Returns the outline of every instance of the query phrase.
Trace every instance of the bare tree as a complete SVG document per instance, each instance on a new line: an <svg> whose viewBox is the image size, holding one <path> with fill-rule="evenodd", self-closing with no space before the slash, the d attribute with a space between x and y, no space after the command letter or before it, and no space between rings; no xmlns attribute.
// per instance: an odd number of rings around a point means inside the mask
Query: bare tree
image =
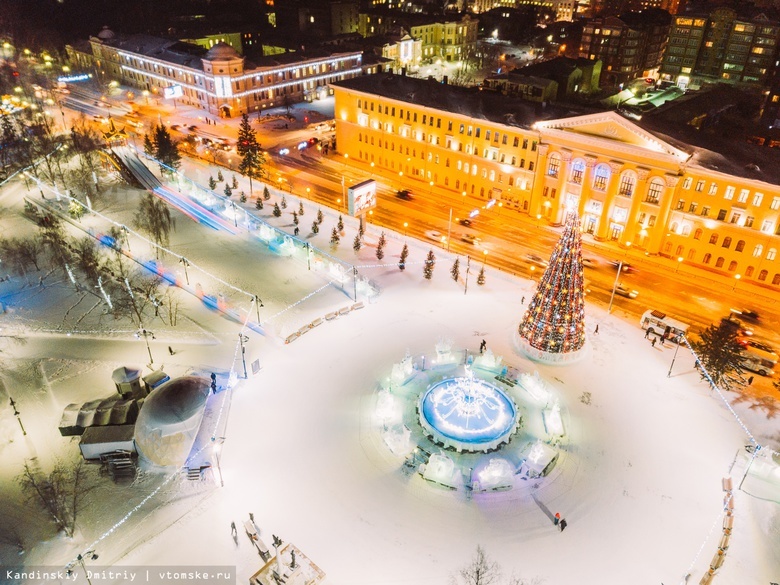
<svg viewBox="0 0 780 585"><path fill-rule="evenodd" d="M161 285L160 279L156 275L148 276L143 273L143 268L139 267L122 255L117 255L108 265L110 271L114 278L104 285L112 300L114 314L117 318L130 316L140 325L144 322L147 308L151 305L152 299L156 299Z"/></svg>
<svg viewBox="0 0 780 585"><path fill-rule="evenodd" d="M83 459L72 462L56 461L49 475L25 462L23 471L16 479L28 500L35 501L53 518L55 525L69 537L73 536L79 512L83 507L86 496L95 486L94 482L89 478Z"/></svg>
<svg viewBox="0 0 780 585"><path fill-rule="evenodd" d="M143 197L140 204L139 209L134 218L136 226L143 231L147 233L158 246L156 249L156 257L159 258L159 247L166 247L169 241L169 236L173 223L169 208L165 202L150 193L146 193Z"/></svg>
<svg viewBox="0 0 780 585"><path fill-rule="evenodd" d="M74 264L83 274L91 284L96 284L101 273L102 269L102 262L96 240L90 236L86 236L75 243L74 256Z"/></svg>
<svg viewBox="0 0 780 585"><path fill-rule="evenodd" d="M12 238L0 240L0 253L13 270L19 274L25 274L33 266L36 271L40 270L39 259L43 251L43 247L40 239L35 237L29 238Z"/></svg>
<svg viewBox="0 0 780 585"><path fill-rule="evenodd" d="M457 575L452 578L452 585L488 585L499 584L501 579L502 574L501 569L498 563L489 558L482 547L478 545L474 556L471 560L469 564L459 570Z"/></svg>

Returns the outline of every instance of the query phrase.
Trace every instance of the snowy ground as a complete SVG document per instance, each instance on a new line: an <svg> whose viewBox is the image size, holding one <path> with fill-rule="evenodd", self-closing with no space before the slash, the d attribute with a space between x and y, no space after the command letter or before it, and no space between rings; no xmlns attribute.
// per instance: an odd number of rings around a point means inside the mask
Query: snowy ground
<svg viewBox="0 0 780 585"><path fill-rule="evenodd" d="M216 474L202 484L144 474L133 488L103 484L84 513L81 530L73 540L55 538L45 520L21 504L13 480L25 458L37 455L43 467L56 455L74 457L77 442L59 436L55 428L65 404L111 394L110 373L115 366L146 364L145 345L132 337L132 324L108 324L91 313L79 323L82 333L65 338L63 331L77 328L71 321L62 325L62 308L75 293L64 282L36 295L19 295L2 322L3 334L18 333L26 342L4 341L5 366L0 378L17 399L30 434L23 440L8 409L2 410L2 494L0 516L11 519L28 552L17 558L5 523L2 564L63 565L94 541L102 565L232 565L243 584L262 564L245 535L232 539L229 522L243 522L251 511L267 543L274 533L295 544L327 573L329 584L443 584L468 561L478 543L509 572L545 584L677 583L690 568L697 583L717 548L722 510L721 480L733 467L736 486L744 469L746 434L722 401L698 380L690 357L681 350L670 378L666 378L674 349L649 346L637 324L588 304L588 332L599 323L599 334L590 336L587 359L567 367L536 366L515 352L512 339L523 310L519 300L533 291L531 282L488 270L486 286L477 286L473 271L467 292L448 277L452 259L440 251L433 281L424 281L420 264L429 246L410 240L410 264L404 273L392 266L361 271L381 286L381 295L362 309L323 324L287 346L278 339L301 325L351 302L342 291L329 287L296 306L290 307L326 282L300 262L272 255L252 237L216 233L179 216L170 248L238 287L261 295L265 304L260 319L271 319L270 337L250 333L247 361L261 360L262 370L213 400L210 422L221 416L216 436L225 437L220 462L224 488ZM407 352L431 355L439 338L450 338L455 346L476 351L481 339L506 362L524 371L538 370L560 397L568 432L568 447L553 475L533 489L466 498L401 473L402 460L384 447L370 419L378 383ZM766 583L780 579L780 498L776 465L766 481L749 475L744 488L762 499L737 491L735 530L719 580L725 583ZM218 371L222 377L236 365L235 340L241 327L180 292L187 319L176 331L158 326L153 351L169 373ZM727 397L759 442L777 450L780 440L775 408L756 408L732 394ZM117 196L105 211L126 223L135 205L134 194ZM377 264L373 249L378 235L370 225L358 264ZM349 218L338 254L351 262L355 224ZM325 249L336 216L327 211L323 229L309 241ZM100 537L161 484L159 492L114 532ZM390 233L385 262L396 263L404 238ZM559 511L570 523L564 534L553 528L549 515ZM268 205L261 214L274 224L292 231L289 215L271 219ZM236 308L246 312L250 303L222 288ZM218 286L204 274L199 278L205 290ZM8 212L1 221L22 225ZM5 198L17 194L16 187L5 187ZM166 345L174 345L177 355L167 356Z"/></svg>

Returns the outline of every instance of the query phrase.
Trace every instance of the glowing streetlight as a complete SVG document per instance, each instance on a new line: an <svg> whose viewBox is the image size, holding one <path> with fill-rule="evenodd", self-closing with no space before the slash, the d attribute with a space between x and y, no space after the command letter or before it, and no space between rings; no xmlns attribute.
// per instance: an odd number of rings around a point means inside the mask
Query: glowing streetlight
<svg viewBox="0 0 780 585"><path fill-rule="evenodd" d="M404 235L406 238L407 234L408 222L404 222L403 227L404 225Z"/></svg>
<svg viewBox="0 0 780 585"><path fill-rule="evenodd" d="M487 249L483 249L483 263L482 268L484 269L486 261L487 255L488 255L488 251Z"/></svg>
<svg viewBox="0 0 780 585"><path fill-rule="evenodd" d="M677 264L678 262L675 272L676 274L680 266L684 260L685 259L681 256L677 258Z"/></svg>
<svg viewBox="0 0 780 585"><path fill-rule="evenodd" d="M732 288L732 291L734 291L736 287L736 286L741 278L741 275L739 274L735 274L734 278L735 278L734 284Z"/></svg>

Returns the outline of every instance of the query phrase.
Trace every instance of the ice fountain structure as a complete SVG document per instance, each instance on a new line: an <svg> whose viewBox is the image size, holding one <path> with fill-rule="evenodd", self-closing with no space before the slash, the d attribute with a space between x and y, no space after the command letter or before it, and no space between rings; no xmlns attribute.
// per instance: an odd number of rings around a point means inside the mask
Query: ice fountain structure
<svg viewBox="0 0 780 585"><path fill-rule="evenodd" d="M470 369L466 368L465 376L444 379L431 386L421 395L418 407L420 424L436 443L453 448L459 452L464 451L474 452L479 451L487 452L509 441L510 436L516 431L520 418L517 406L507 394L496 386L474 376Z"/></svg>

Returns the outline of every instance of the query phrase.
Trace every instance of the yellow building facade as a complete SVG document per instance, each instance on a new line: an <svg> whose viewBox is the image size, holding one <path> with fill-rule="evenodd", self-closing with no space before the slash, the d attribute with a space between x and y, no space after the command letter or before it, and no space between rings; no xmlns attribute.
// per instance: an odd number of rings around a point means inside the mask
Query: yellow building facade
<svg viewBox="0 0 780 585"><path fill-rule="evenodd" d="M350 160L415 191L419 197L444 197L446 192L502 201L502 206L559 226L569 205L579 209L583 231L602 241L674 259L716 273L780 290L780 185L725 173L700 165L689 152L677 148L614 112L534 120L525 106L501 108L500 104L515 104L504 97L401 76L376 75L334 83L337 148ZM529 105L531 113L550 112Z"/></svg>

